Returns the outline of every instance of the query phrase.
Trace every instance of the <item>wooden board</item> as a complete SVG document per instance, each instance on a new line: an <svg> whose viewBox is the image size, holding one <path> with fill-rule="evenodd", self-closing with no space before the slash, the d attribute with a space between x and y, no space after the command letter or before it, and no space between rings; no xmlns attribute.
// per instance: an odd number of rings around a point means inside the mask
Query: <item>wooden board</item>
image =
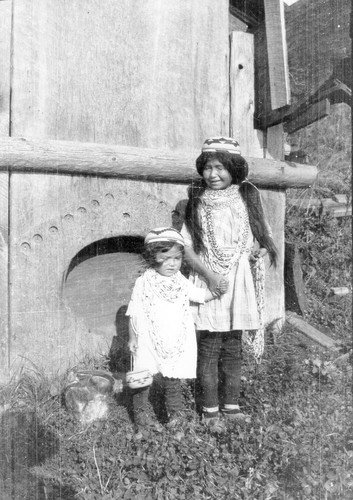
<svg viewBox="0 0 353 500"><path fill-rule="evenodd" d="M229 133L229 106L228 71L229 63L228 24L228 1L222 0L216 3L212 0L197 0L186 3L181 0L170 2L130 0L84 0L23 0L14 4L14 56L12 109L13 117L13 134L60 139L176 149L191 149L200 147L206 136Z"/></svg>
<svg viewBox="0 0 353 500"><path fill-rule="evenodd" d="M8 376L9 356L8 318L8 192L9 174L2 172L0 175L0 255L0 380L7 380Z"/></svg>
<svg viewBox="0 0 353 500"><path fill-rule="evenodd" d="M271 105L272 109L276 109L284 106L290 104L290 89L288 68L284 13L284 9L283 0L264 0L266 33L268 57L270 83Z"/></svg>
<svg viewBox="0 0 353 500"><path fill-rule="evenodd" d="M266 264L265 303L265 319L267 323L271 323L274 328L281 328L284 322L285 311L284 302L284 282L283 278L284 270L284 233L286 194L284 189L269 189L265 190L261 190L261 194L265 212L273 234L273 238L278 251L278 263L276 268L268 266L268 259L265 260Z"/></svg>
<svg viewBox="0 0 353 500"><path fill-rule="evenodd" d="M254 33L254 47L255 59L254 63L255 81L254 80L255 88L255 122L254 124L255 128L259 128L259 124L261 121L261 129L265 131L267 127L264 124L268 115L271 111L271 100L270 89L269 72L268 57L266 33L266 28L264 23L261 23L256 29Z"/></svg>
<svg viewBox="0 0 353 500"><path fill-rule="evenodd" d="M11 12L12 0L4 0L0 2L0 136L7 135L9 134L10 121L9 120L10 98L10 54L11 32Z"/></svg>
<svg viewBox="0 0 353 500"><path fill-rule="evenodd" d="M280 124L270 127L266 131L266 146L265 157L269 159L284 160L284 136L283 125L281 122ZM306 166L302 166L303 172ZM314 178L312 182L315 180Z"/></svg>
<svg viewBox="0 0 353 500"><path fill-rule="evenodd" d="M255 89L254 80L254 35L237 31L233 31L230 38L231 48L230 77L230 135L238 140L241 148L242 155L260 158L264 157L263 132L254 128Z"/></svg>
<svg viewBox="0 0 353 500"><path fill-rule="evenodd" d="M9 376L9 343L8 320L8 194L9 174L1 171L0 176L0 380L6 381ZM12 3L10 0L0 1L0 136L8 136L10 128L10 57L11 35L11 11Z"/></svg>
<svg viewBox="0 0 353 500"><path fill-rule="evenodd" d="M334 349L338 347L335 341L306 322L294 313L290 312L286 312L286 321L300 332L313 341L318 344L325 348Z"/></svg>

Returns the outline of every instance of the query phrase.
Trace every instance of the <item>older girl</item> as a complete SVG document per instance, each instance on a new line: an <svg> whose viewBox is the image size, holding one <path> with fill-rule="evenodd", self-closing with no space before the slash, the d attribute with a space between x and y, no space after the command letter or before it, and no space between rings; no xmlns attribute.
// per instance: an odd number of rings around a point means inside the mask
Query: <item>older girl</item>
<svg viewBox="0 0 353 500"><path fill-rule="evenodd" d="M259 330L262 319L260 313L261 296L256 294L251 266L252 262L263 272L262 258L268 253L271 264L276 264L277 252L263 210L258 190L246 180L249 166L240 154L239 144L232 138L215 137L205 141L201 154L196 161L196 167L201 179L189 188L189 196L182 233L185 241L185 259L191 270L190 280L197 286L210 289L215 294L226 289L226 293L208 304L194 305L194 318L199 337L198 352L198 375L202 391L203 421L217 430L225 426L220 419L218 387L219 382L218 371L220 362L224 378L224 388L222 414L233 419L245 417L239 406L241 367L241 356L242 334L243 330Z"/></svg>

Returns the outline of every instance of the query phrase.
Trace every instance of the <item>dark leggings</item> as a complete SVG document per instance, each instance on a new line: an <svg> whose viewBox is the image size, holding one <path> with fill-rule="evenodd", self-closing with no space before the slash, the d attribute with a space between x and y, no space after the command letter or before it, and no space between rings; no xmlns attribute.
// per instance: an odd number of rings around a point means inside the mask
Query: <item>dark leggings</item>
<svg viewBox="0 0 353 500"><path fill-rule="evenodd" d="M198 354L198 377L201 388L201 403L204 408L214 408L219 406L219 396L218 392L219 380L219 366L223 373L224 381L223 392L224 404L233 405L238 403L240 392L241 367L242 353L242 332L238 330L227 332L219 332L199 331Z"/></svg>
<svg viewBox="0 0 353 500"><path fill-rule="evenodd" d="M174 413L183 409L184 405L183 399L180 379L169 378L167 377L163 377L164 386L165 402L168 415ZM147 409L149 395L149 391L150 387L146 387L133 392L133 409L135 414L141 412L145 412Z"/></svg>

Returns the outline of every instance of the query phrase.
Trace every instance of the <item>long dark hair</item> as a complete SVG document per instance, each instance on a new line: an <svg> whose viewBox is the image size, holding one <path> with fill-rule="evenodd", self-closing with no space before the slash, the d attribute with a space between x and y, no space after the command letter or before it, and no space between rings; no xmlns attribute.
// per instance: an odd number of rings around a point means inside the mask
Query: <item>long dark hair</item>
<svg viewBox="0 0 353 500"><path fill-rule="evenodd" d="M256 187L245 180L248 173L248 165L245 159L241 156L237 154L231 154L224 152L213 152L211 153L203 153L196 159L196 168L201 178L192 183L188 190L188 201L185 211L185 224L191 236L195 253L200 254L205 248L203 240L203 232L199 215L199 209L201 202L201 197L207 186L202 176L205 167L208 160L212 159L216 159L230 172L232 179L232 183L240 185L239 191L246 205L248 211L250 227L255 238L258 242L260 246L265 248L268 252L271 265L277 266L278 253L272 238L263 210L260 194Z"/></svg>

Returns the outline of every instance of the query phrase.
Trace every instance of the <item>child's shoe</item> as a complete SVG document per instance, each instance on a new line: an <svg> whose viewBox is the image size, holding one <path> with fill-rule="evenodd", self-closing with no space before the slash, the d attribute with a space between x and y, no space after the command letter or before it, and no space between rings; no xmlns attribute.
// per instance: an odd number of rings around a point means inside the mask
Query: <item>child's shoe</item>
<svg viewBox="0 0 353 500"><path fill-rule="evenodd" d="M218 434L223 434L227 430L226 426L219 413L220 412L205 412L202 417L202 421L203 425L209 429L211 433Z"/></svg>
<svg viewBox="0 0 353 500"><path fill-rule="evenodd" d="M186 410L179 410L172 412L169 416L169 420L166 426L169 429L176 429L183 430L187 425L189 421L191 421L190 415L188 415Z"/></svg>
<svg viewBox="0 0 353 500"><path fill-rule="evenodd" d="M243 413L241 409L238 406L237 408L231 409L222 409L222 413L226 420L237 422L239 423L248 422L252 419L251 418L248 414Z"/></svg>
<svg viewBox="0 0 353 500"><path fill-rule="evenodd" d="M149 413L144 411L145 412L140 412L135 415L134 418L136 432L135 437L137 439L142 439L144 431L148 431L163 432L163 426L159 423L155 417Z"/></svg>

